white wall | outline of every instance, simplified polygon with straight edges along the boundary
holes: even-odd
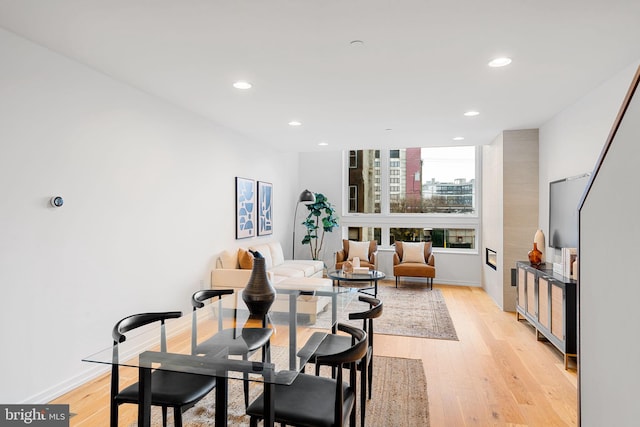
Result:
[[[240,176],[273,182],[275,231],[273,237],[286,244],[290,241],[294,191],[298,191],[298,155],[277,153],[252,143],[205,120],[8,33],[0,29],[0,145],[0,182],[2,198],[0,213],[0,251],[1,315],[3,350],[0,355],[0,403],[44,402],[87,377],[96,368],[80,359],[111,344],[110,330],[117,319],[136,312],[188,308],[191,292],[209,285],[209,273],[214,256],[224,248],[249,243],[235,240],[234,203],[234,176]],[[50,196],[60,195],[66,200],[62,209],[48,206]]]
[[[315,193],[321,193],[325,195],[330,203],[335,207],[338,217],[342,217],[342,181],[343,163],[341,151],[328,151],[324,152],[300,153],[300,178],[296,184],[298,187],[296,195],[306,188]],[[322,253],[322,259],[330,269],[335,265],[335,252],[341,249],[342,245],[341,226],[330,233],[326,233]],[[305,233],[304,227],[300,224],[310,212],[301,204],[296,225],[296,258],[310,258],[309,246],[299,244]]]
[[[544,231],[548,245],[549,227],[549,183],[555,180],[578,175],[592,171],[613,124],[629,85],[637,64],[632,64],[583,97],[574,104],[555,116],[540,128],[539,157],[539,214],[540,228]],[[559,256],[560,251],[547,247],[547,262],[553,262],[553,256]]]
[[[607,170],[612,174],[603,178],[597,185],[601,187],[598,196],[589,201],[590,212],[581,225],[580,258],[580,309],[579,386],[581,426],[615,425],[620,426],[637,425],[639,410],[634,400],[640,375],[638,365],[639,349],[633,334],[640,321],[637,314],[638,286],[632,275],[632,270],[639,233],[637,222],[638,201],[636,196],[635,171],[638,155],[638,134],[635,139],[612,158],[613,165]],[[575,104],[556,116],[540,129],[540,226],[548,233],[548,183],[553,180],[592,171],[605,143],[633,76],[640,62],[637,61],[604,83]],[[622,203],[629,208],[622,211],[611,210],[611,206]],[[629,190],[620,191],[619,182],[627,182]],[[613,238],[617,233],[624,234],[625,238]],[[632,118],[637,122],[638,112]]]
[[[482,286],[499,307],[503,307],[503,271],[505,267],[504,262],[503,236],[504,232],[503,221],[504,208],[503,189],[503,135],[501,132],[491,143],[482,147],[483,162],[482,221],[482,249],[487,248],[497,252],[497,266],[495,270],[486,264],[483,253],[482,276]]]
[[[640,289],[633,267],[637,260],[635,247],[640,238],[640,228],[637,224],[640,201],[637,196],[637,180],[632,178],[640,155],[640,93],[636,93],[590,191],[580,215],[580,305],[581,311],[580,370],[581,414],[583,427],[608,425],[625,426],[637,425],[640,418],[640,407],[637,403],[637,388],[640,381],[640,346],[635,338],[640,320],[640,313],[637,303],[640,299]]]

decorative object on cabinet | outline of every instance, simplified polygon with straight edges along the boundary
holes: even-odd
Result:
[[[545,263],[545,255],[546,249],[545,240],[545,236],[542,230],[543,229],[538,229],[535,234],[534,237],[534,241],[537,245],[538,250],[541,252],[541,263]]]
[[[236,239],[255,237],[255,201],[256,197],[255,180],[237,177],[236,178]]]
[[[273,234],[273,205],[272,201],[273,193],[273,184],[266,182],[258,181],[258,202],[257,206],[258,210],[258,236]]]
[[[275,299],[276,292],[269,279],[266,269],[266,261],[263,255],[259,252],[249,250],[253,257],[253,263],[252,272],[248,282],[242,294],[242,299],[246,304],[253,318],[264,320],[269,310]]]
[[[535,241],[533,244],[533,248],[532,250],[528,252],[528,256],[530,264],[534,266],[537,266],[541,264],[542,260],[542,253],[539,249],[538,251],[537,243]]]
[[[516,317],[518,321],[522,317],[534,326],[536,330],[536,338],[544,337],[552,344],[563,353],[565,370],[568,366],[568,357],[577,357],[577,314],[576,281],[554,272],[550,264],[542,264],[538,266],[531,266],[528,262],[516,262],[517,273],[516,292]]]

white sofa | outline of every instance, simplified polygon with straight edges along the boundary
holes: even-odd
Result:
[[[269,277],[274,287],[309,290],[332,286],[332,281],[323,277],[324,262],[312,260],[285,260],[282,248],[279,242],[267,242],[243,248],[223,251],[216,260],[216,264],[211,275],[211,287],[215,289],[231,289],[242,290],[248,282],[251,274],[251,256],[247,255],[249,249],[260,252],[265,259],[265,263]],[[327,309],[330,297],[302,296],[298,298],[298,313],[309,314],[310,321],[314,322],[317,314]],[[272,311],[281,312],[288,312],[289,305],[288,296],[284,295],[278,295],[272,307]]]

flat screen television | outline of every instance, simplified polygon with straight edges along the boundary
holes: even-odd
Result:
[[[564,248],[562,247],[575,248],[578,246],[578,205],[588,182],[590,174],[585,174],[550,182],[549,187],[549,246],[553,248]]]

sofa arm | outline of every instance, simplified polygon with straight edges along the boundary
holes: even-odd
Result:
[[[396,252],[394,252],[393,259],[393,264],[394,266],[399,264],[400,263],[400,259],[398,253]]]
[[[435,258],[433,253],[432,252],[429,256],[428,261],[427,259],[427,264],[431,266],[435,266]]]
[[[377,251],[370,253],[370,258],[369,262],[374,266],[373,268],[377,270]]]

